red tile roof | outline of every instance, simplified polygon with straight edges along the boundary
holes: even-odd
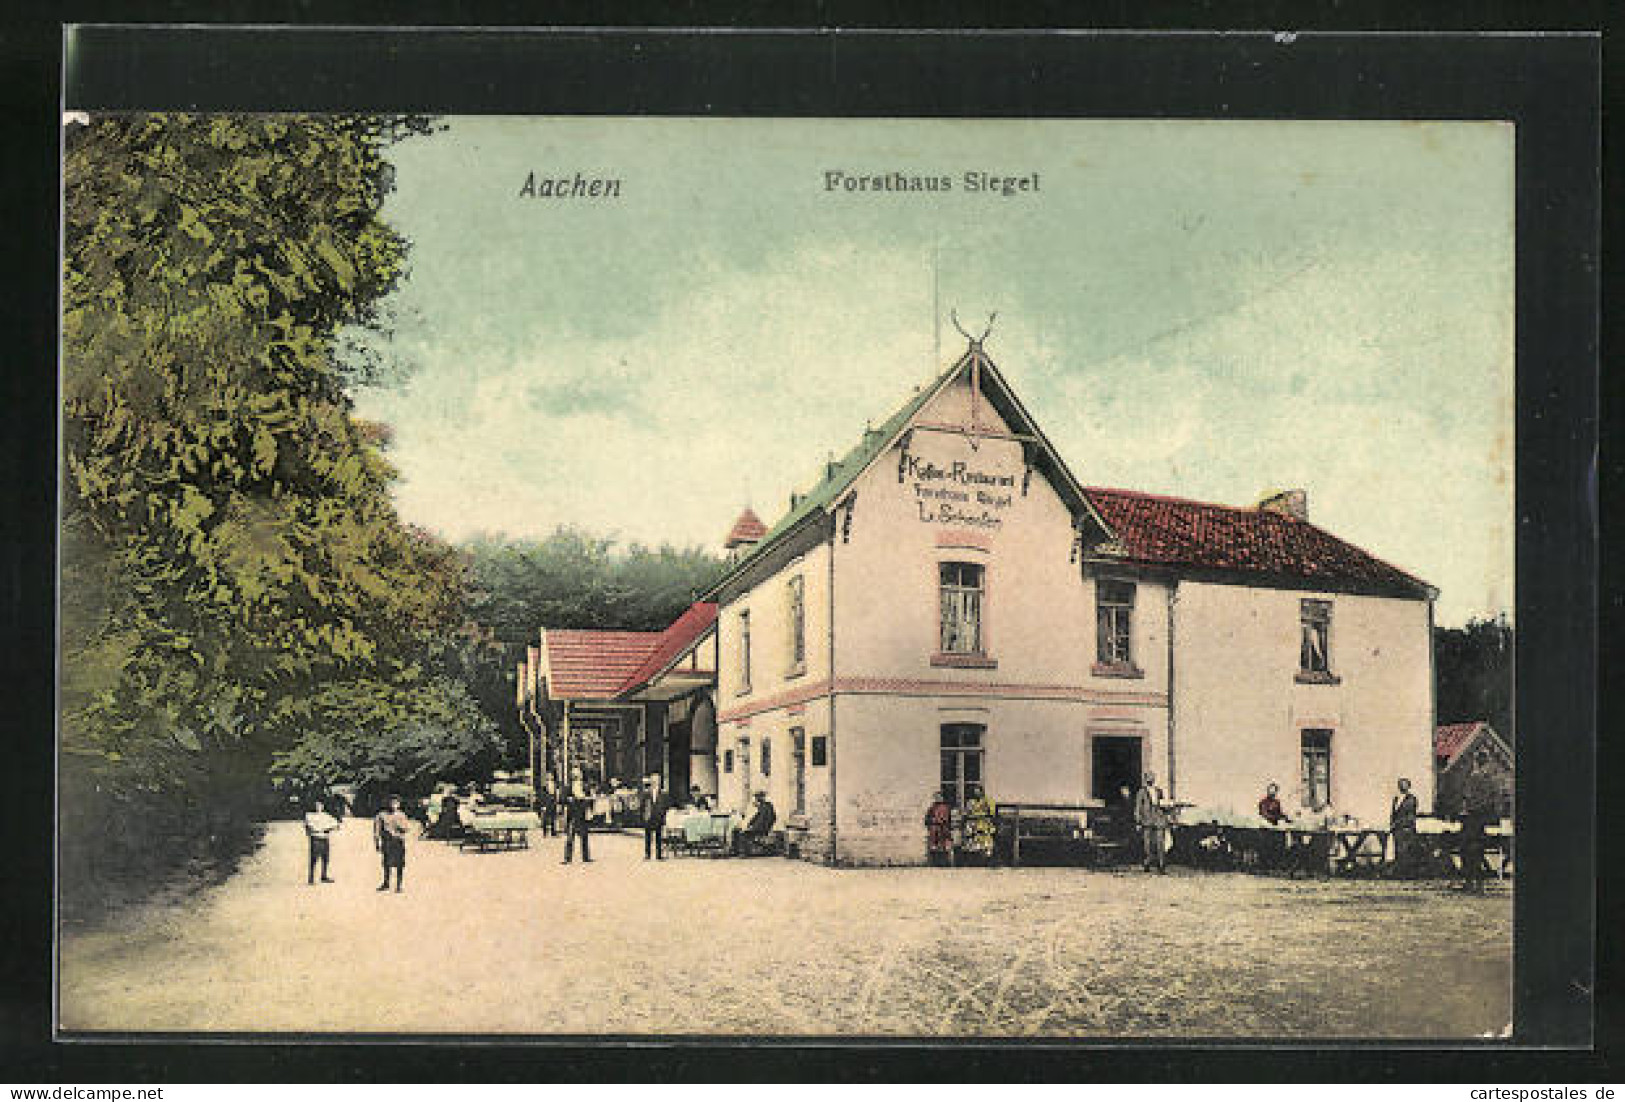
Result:
[[[768,529],[751,508],[746,507],[735,522],[725,542],[725,546],[730,548],[741,543],[755,543],[768,533]]]
[[[542,642],[546,651],[547,695],[556,700],[609,700],[614,698],[623,684],[641,667],[660,643],[663,633],[624,631],[556,629],[543,629]]]
[[[1427,584],[1303,520],[1270,510],[1219,505],[1118,489],[1084,487],[1085,495],[1116,535],[1125,561],[1251,574],[1316,583],[1330,589],[1349,588],[1424,594]]]
[[[1487,725],[1484,720],[1463,723],[1443,724],[1436,728],[1434,739],[1434,754],[1436,759],[1442,759],[1446,767],[1453,764],[1458,756]]]
[[[640,687],[652,680],[679,656],[716,622],[717,604],[708,602],[695,602],[659,636],[657,645],[636,671],[625,680],[620,688],[623,693]]]

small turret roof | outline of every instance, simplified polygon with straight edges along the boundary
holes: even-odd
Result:
[[[767,534],[768,528],[748,505],[738,517],[729,533],[725,542],[725,547],[730,548],[743,544],[757,542]]]

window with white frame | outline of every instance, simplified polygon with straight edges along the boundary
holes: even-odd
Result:
[[[787,612],[789,663],[790,673],[801,672],[805,667],[805,620],[804,579],[801,574],[790,578],[787,587],[788,608]]]
[[[983,794],[983,728],[980,724],[953,723],[942,725],[940,731],[941,774],[940,779],[943,797],[952,807],[961,808]]]
[[[1300,603],[1300,674],[1325,677],[1330,676],[1331,672],[1329,653],[1332,606],[1330,601],[1317,599],[1303,599]]]
[[[806,741],[803,727],[792,727],[790,731],[792,749],[794,812],[798,814],[804,814],[806,810]]]
[[[1129,667],[1133,664],[1131,627],[1136,588],[1133,582],[1101,579],[1096,582],[1097,628],[1097,661],[1104,666]]]
[[[944,562],[939,564],[940,606],[940,651],[946,654],[979,655],[983,653],[982,615],[985,586],[985,570],[981,564],[962,562]]]
[[[739,628],[739,672],[740,692],[747,692],[751,686],[751,619],[749,609],[739,612],[738,624]]]

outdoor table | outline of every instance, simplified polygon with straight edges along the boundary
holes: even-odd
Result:
[[[1092,799],[1078,804],[1006,803],[995,807],[995,820],[1007,823],[1011,842],[1010,859],[1012,865],[1020,866],[1022,842],[1052,843],[1060,839],[1088,839],[1092,846],[1093,836],[1088,834],[1090,813],[1102,810],[1105,806],[1103,801]],[[1023,830],[1024,813],[1029,824],[1039,821],[1075,821],[1077,825],[1067,834]]]
[[[732,814],[727,812],[707,811],[696,810],[680,817],[675,824],[682,851],[690,853],[705,851],[719,854],[726,852],[734,824]]]
[[[540,818],[535,812],[500,812],[492,814],[476,814],[470,817],[467,834],[460,844],[460,849],[475,848],[482,852],[498,849],[529,848],[528,831],[540,826]]]
[[[1345,827],[1331,829],[1335,847],[1331,855],[1332,872],[1342,874],[1351,874],[1359,871],[1380,868],[1386,860],[1389,832],[1385,829],[1370,827]],[[1378,843],[1374,852],[1366,847],[1373,841]]]
[[[1460,823],[1430,817],[1418,820],[1418,834],[1433,862],[1435,873],[1453,876],[1460,874],[1462,832]],[[1509,821],[1503,820],[1485,827],[1484,856],[1487,861],[1492,861],[1491,870],[1500,880],[1511,875],[1514,862],[1515,840],[1515,829]]]

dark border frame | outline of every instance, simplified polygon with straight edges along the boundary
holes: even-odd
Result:
[[[1540,730],[1540,753],[1521,760],[1516,975],[1519,1045],[1590,1046],[1594,983],[1596,725],[1599,150],[1601,39],[1593,35],[1413,35],[999,31],[686,32],[607,28],[552,31],[83,26],[65,35],[64,105],[86,109],[421,110],[441,113],[878,116],[1510,119],[1517,124],[1518,717],[1524,732]],[[40,733],[52,729],[55,472],[55,232],[38,243],[44,284],[19,280],[23,346],[41,353],[5,379],[20,428],[5,442],[15,506],[35,535],[6,549],[7,602],[20,608],[18,660],[6,666],[26,793],[3,811],[15,858],[7,872],[30,888],[32,913],[8,906],[1,916],[9,943],[0,982],[10,1078],[153,1080],[715,1079],[770,1078],[1244,1079],[1545,1078],[1555,1066],[1538,1052],[1501,1043],[1414,1048],[1400,1065],[1393,1045],[1275,1045],[1266,1064],[1250,1044],[1096,1045],[1062,1042],[836,1043],[563,1039],[520,1046],[356,1046],[353,1039],[268,1037],[265,1044],[50,1043],[50,910],[39,889],[48,883],[51,755]],[[24,178],[16,196],[32,218],[56,207],[54,157],[46,174]],[[17,100],[49,110],[47,156],[55,151],[55,113],[22,67],[4,81]],[[1565,1058],[1567,1075],[1612,1079],[1606,1054]]]

